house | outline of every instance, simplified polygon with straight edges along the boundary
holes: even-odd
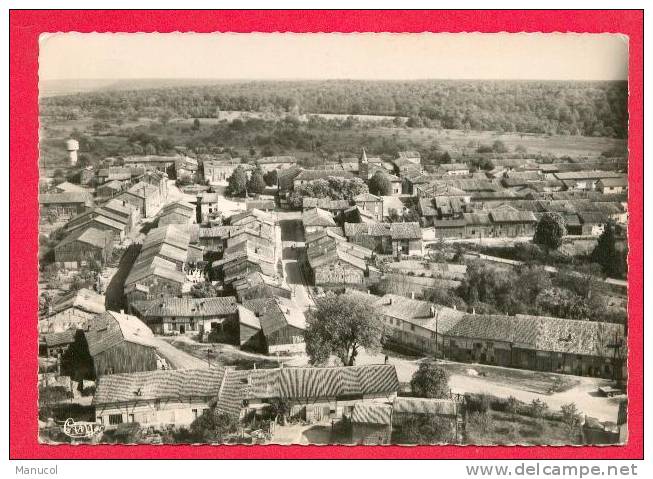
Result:
[[[231,287],[234,291],[239,302],[249,299],[278,297],[291,298],[291,289],[281,278],[269,276],[258,271],[255,271],[246,276],[236,280],[231,283]]]
[[[172,224],[188,225],[191,223],[195,222],[196,216],[196,210],[195,205],[193,205],[184,201],[177,201],[167,204],[160,210],[159,214],[158,227],[165,226]]]
[[[60,358],[74,341],[76,333],[76,328],[70,328],[61,332],[50,332],[39,335],[39,356],[51,358]]]
[[[411,159],[399,157],[391,161],[394,166],[395,172],[402,177],[413,176],[422,174],[423,170],[422,165],[411,160]]]
[[[520,211],[510,206],[505,206],[489,210],[489,216],[493,226],[490,236],[503,237],[509,237],[532,236],[534,235],[537,220],[535,216],[532,212]]]
[[[99,200],[107,200],[113,198],[123,191],[126,185],[127,184],[123,182],[118,180],[113,180],[106,183],[99,185],[96,189],[96,195]]]
[[[354,405],[351,415],[352,435],[352,443],[358,445],[376,445],[391,444],[393,406],[389,404],[370,402],[359,402]]]
[[[395,367],[391,365],[369,365],[348,367],[254,369],[240,370],[220,367],[192,370],[165,370],[103,376],[99,379],[93,401],[97,421],[107,429],[116,428],[119,424],[132,422],[157,429],[172,427],[188,426],[207,409],[213,405],[218,410],[240,419],[250,414],[260,414],[269,407],[271,401],[277,399],[285,401],[290,407],[290,416],[312,421],[350,415],[356,404],[392,401],[396,396],[399,386]]]
[[[329,178],[352,179],[356,177],[351,172],[345,171],[324,170],[316,169],[310,170],[302,170],[293,180],[293,188],[298,188],[298,187],[312,182],[318,180],[325,180]]]
[[[581,230],[579,234],[584,235],[599,236],[603,233],[605,226],[608,221],[608,217],[603,212],[597,211],[584,211],[577,214],[578,218],[579,217],[581,225]],[[574,234],[568,231],[569,234]]]
[[[599,180],[610,179],[624,179],[624,175],[621,173],[609,171],[593,171],[584,170],[580,171],[562,171],[554,173],[555,178],[562,181],[569,190],[595,190]]]
[[[55,246],[54,251],[55,261],[67,268],[71,268],[75,269],[80,266],[87,266],[92,260],[103,266],[110,259],[113,248],[113,236],[110,232],[92,227],[80,228],[70,233],[60,242]]]
[[[222,387],[227,369],[221,367],[201,369],[161,370],[101,376],[98,381],[93,401],[96,419],[107,430],[115,429],[122,423],[137,423],[142,427],[165,428],[169,426],[180,427],[189,425],[210,408],[210,404],[220,397]]]
[[[493,224],[489,214],[487,212],[479,211],[480,212],[464,213],[463,216],[465,223],[465,238],[481,238],[490,236],[493,232]]]
[[[131,229],[131,225],[124,221],[123,217],[117,217],[113,213],[100,208],[95,208],[72,219],[66,226],[66,230],[70,233],[81,230],[85,230],[90,228],[107,232],[111,235],[112,241],[119,243],[123,241],[127,232]]]
[[[274,298],[265,298],[248,300],[244,301],[242,307],[248,310],[241,313],[239,308],[240,336],[240,342],[241,348],[257,350],[266,354],[300,352],[304,352],[304,333],[306,326],[304,312],[292,301],[285,298],[278,297]],[[249,313],[253,313],[254,319]]]
[[[203,161],[203,169],[204,181],[210,183],[218,183],[225,182],[233,173],[236,168],[241,165],[241,158],[230,158],[232,159],[214,160],[207,160]],[[243,165],[244,167],[250,165]]]
[[[150,299],[166,296],[177,296],[181,294],[186,278],[184,272],[187,265],[192,265],[201,259],[201,250],[198,251],[190,245],[190,233],[179,225],[168,225],[151,230],[144,240],[140,251],[125,281],[124,291],[129,303],[139,300]]]
[[[399,151],[398,154],[398,158],[408,160],[416,164],[420,164],[421,162],[421,154],[417,151]]]
[[[444,334],[444,357],[455,361],[480,363],[550,372],[611,378],[620,374],[621,364],[625,357],[625,333],[623,325],[618,324],[537,316],[518,315],[514,316],[467,314]]]
[[[438,305],[429,302],[392,294],[387,294],[373,302],[383,319],[388,340],[401,347],[436,357],[443,357],[443,337],[465,314],[464,312]]]
[[[422,231],[418,222],[403,222],[401,223],[344,223],[344,229],[345,235],[349,241],[381,254],[390,254],[396,257],[401,255],[414,256],[422,256],[423,252]]]
[[[168,196],[168,177],[167,173],[159,170],[147,170],[141,176],[137,177],[140,182],[148,184],[157,188],[159,192],[159,196],[162,202],[166,200]]]
[[[47,193],[39,195],[40,215],[41,219],[48,219],[58,221],[65,220],[83,212],[88,208],[92,207],[93,203],[92,197],[90,193],[72,192],[74,193]]]
[[[175,171],[177,179],[181,179],[184,178],[193,181],[197,180],[199,167],[198,166],[198,161],[194,158],[186,156],[182,156],[175,159]]]
[[[325,241],[313,240],[307,243],[305,265],[309,282],[315,285],[339,285],[364,284],[367,273],[367,259],[371,258],[373,252],[366,248],[350,243],[329,238]]]
[[[59,332],[63,332],[71,328],[78,329],[82,327],[88,320],[93,318],[97,315],[105,312],[105,296],[99,294],[86,288],[83,288],[67,294],[59,298],[50,305],[47,317],[39,319],[38,328],[40,333]]]
[[[463,213],[467,211],[467,204],[458,197],[437,196],[433,198],[420,197],[418,201],[418,211],[423,219],[423,225],[433,225],[436,220],[442,220],[463,219]]]
[[[77,331],[75,340],[68,348],[62,359],[62,371],[76,380],[87,379],[93,380],[103,375],[157,370],[157,343],[151,330],[137,317],[111,311],[107,311],[85,324],[84,328]]]
[[[126,225],[125,231],[128,232],[134,227],[140,218],[140,214],[136,208],[126,202],[114,199],[107,202],[102,206],[102,212],[112,213],[115,219],[119,220]]]
[[[335,227],[336,224],[331,213],[325,210],[318,208],[312,208],[303,211],[301,216],[305,234],[308,234],[331,227]]]
[[[232,296],[220,297],[199,298],[185,297],[181,298],[167,297],[135,304],[134,306],[143,322],[149,326],[155,334],[167,334],[174,332],[181,334],[207,334],[215,330],[223,331],[230,321],[233,328],[237,323],[237,311],[236,298]]]
[[[276,206],[275,201],[271,199],[269,200],[252,200],[246,201],[246,210],[258,209],[258,210],[266,212],[271,212],[275,210]]]
[[[196,221],[199,223],[207,223],[219,216],[219,200],[220,196],[216,193],[202,192],[197,194],[195,202],[196,212]]]
[[[382,197],[376,196],[369,193],[364,193],[358,195],[353,198],[354,204],[363,210],[369,213],[373,217],[375,221],[381,222],[383,219],[383,201]]]
[[[140,181],[127,190],[122,192],[116,198],[133,206],[143,218],[152,217],[160,210],[162,200],[161,194],[159,188],[146,182]]]
[[[350,202],[344,199],[338,200],[327,198],[302,197],[302,210],[304,211],[315,208],[328,211],[330,213],[334,216],[341,214],[350,207]]]
[[[290,156],[270,156],[268,157],[264,157],[257,160],[257,163],[265,173],[274,170],[280,170],[289,168],[296,165],[297,161],[294,157]]]
[[[628,182],[625,176],[624,177],[612,178],[603,178],[597,181],[596,185],[596,189],[600,192],[604,194],[618,194],[626,191],[628,186]]]
[[[92,194],[90,190],[79,185],[75,184],[66,181],[56,185],[54,189],[56,193],[81,193]]]
[[[446,163],[444,164],[440,164],[437,169],[437,173],[449,176],[464,176],[470,174],[469,166],[464,163]]]
[[[165,173],[172,167],[179,158],[178,156],[142,155],[144,156],[128,156],[123,159],[123,163],[125,167],[134,168],[143,168],[147,170],[155,169]]]

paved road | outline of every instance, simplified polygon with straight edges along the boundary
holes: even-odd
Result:
[[[282,251],[282,261],[285,279],[292,291],[293,299],[298,306],[305,310],[315,304],[310,295],[305,278],[297,262],[298,252],[298,248],[304,247],[304,234],[299,212],[278,212],[279,224],[281,229]]]

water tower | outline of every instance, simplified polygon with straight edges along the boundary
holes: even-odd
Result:
[[[79,142],[74,139],[70,139],[66,141],[66,148],[68,152],[69,158],[69,162],[70,166],[75,166],[77,163],[77,151],[79,148]]]

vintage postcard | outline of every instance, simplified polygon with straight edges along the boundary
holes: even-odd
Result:
[[[425,445],[459,458],[484,446],[529,446],[484,449],[508,459],[511,450],[543,452],[562,459],[569,451],[591,449],[594,457],[628,457],[642,438],[642,377],[641,218],[642,205],[641,150],[641,110],[632,110],[642,93],[641,80],[633,81],[633,57],[642,51],[622,29],[558,33],[463,30],[452,33],[426,32],[423,27],[341,33],[334,27],[299,33],[292,28],[222,27],[190,33],[170,31],[135,13],[133,19],[141,28],[49,27],[32,33],[34,96],[33,145],[39,144],[32,201],[22,208],[33,217],[35,270],[32,298],[38,295],[38,311],[20,320],[22,333],[34,338],[34,348],[12,349],[26,359],[16,369],[38,389],[13,408],[34,424],[20,450],[29,457],[27,443],[53,457],[94,457],[94,450],[122,456],[128,443],[140,458],[166,444],[199,458],[230,449],[270,458],[285,446],[322,446],[287,451],[342,451],[351,458],[375,449],[377,457],[407,457]]]

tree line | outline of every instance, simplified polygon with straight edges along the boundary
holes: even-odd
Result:
[[[269,112],[279,114],[312,114],[383,115],[408,118],[406,126],[550,134],[617,137],[625,139],[627,132],[627,82],[513,81],[457,81],[435,80],[407,81],[365,81],[332,80],[328,81],[258,81],[226,82],[203,86],[189,86],[117,91],[100,91],[41,99],[44,112],[70,116],[72,110],[103,120],[140,116],[157,117],[168,115],[185,118],[219,118],[221,111]]]

